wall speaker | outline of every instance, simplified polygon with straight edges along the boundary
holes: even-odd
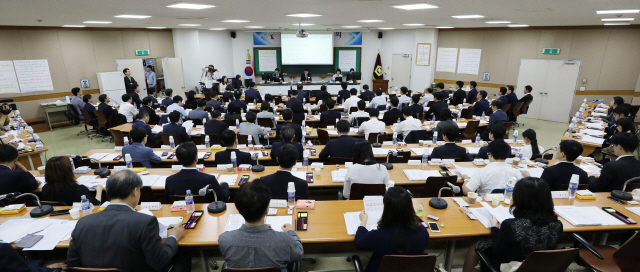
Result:
[[[380,40],[383,36],[383,32],[378,32],[378,37]]]
[[[231,31],[230,34],[231,34],[231,38],[234,38],[235,40],[236,36],[236,32],[235,31]]]

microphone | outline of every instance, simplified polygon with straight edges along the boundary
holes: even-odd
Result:
[[[382,163],[387,169],[388,170],[392,170],[393,168],[393,166],[389,161],[390,156],[398,156],[398,152],[394,149],[390,149],[387,155],[387,159],[386,163]]]
[[[272,145],[270,145],[269,136],[268,134],[263,137],[267,140],[267,145],[264,145],[264,148],[267,149],[272,149]]]
[[[251,153],[251,158],[257,162],[257,165],[252,166],[251,168],[252,172],[262,172],[266,169],[265,168],[263,165],[259,165],[259,159],[258,161],[259,154],[257,153]]]
[[[15,196],[20,194],[20,192],[13,192],[15,193],[10,193],[2,195],[0,195],[0,200],[6,199],[8,198],[10,199]]]
[[[625,191],[627,184],[632,181],[640,179],[640,177],[635,177],[626,181],[623,186],[622,190],[614,190],[611,192],[611,196],[616,198],[629,201],[629,200],[633,200],[633,196]]]
[[[94,174],[98,175],[101,178],[105,178],[111,174],[111,171],[107,168],[109,167],[102,168],[99,160],[94,159],[84,156],[80,158],[83,159],[88,159],[92,162],[97,162],[99,166],[98,165],[98,169],[94,170]]]
[[[452,189],[454,193],[460,193],[461,190],[460,187],[449,182],[447,182],[447,186],[448,184]]]
[[[30,215],[32,217],[41,217],[51,213],[53,211],[53,207],[50,205],[41,205],[39,198],[34,194],[30,193],[25,193],[17,196],[13,196],[8,200],[12,202],[21,197],[26,196],[31,196],[35,198],[37,203],[38,207],[35,208],[31,210]],[[17,193],[13,193],[11,194],[15,194]]]
[[[209,184],[204,187],[200,189],[199,190],[198,195],[203,196],[205,196],[209,191],[209,187],[210,185]],[[217,198],[217,197],[218,196],[214,197]],[[213,191],[212,189],[211,191]]]
[[[209,193],[213,193],[214,197],[214,202],[212,202],[208,205],[207,209],[209,213],[220,213],[225,211],[227,207],[226,208],[226,203],[223,201],[218,201],[216,192],[212,189],[209,189],[210,185],[206,185],[206,186],[200,189],[198,193],[198,195],[202,196],[206,196]]]
[[[446,209],[448,205],[448,204],[445,200],[441,198],[441,193],[444,189],[445,190],[453,191],[454,193],[459,192],[460,192],[460,188],[457,186],[453,186],[450,182],[446,182],[445,186],[451,186],[449,187],[443,187],[439,190],[437,198],[433,198],[429,201],[429,205],[433,208],[436,209]]]
[[[383,130],[381,133],[380,131],[376,137],[376,142],[371,145],[374,147],[380,147],[383,145],[378,142],[379,138],[379,136],[386,134],[385,133]]]

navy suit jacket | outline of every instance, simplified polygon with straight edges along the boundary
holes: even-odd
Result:
[[[108,121],[110,117],[113,113],[117,113],[118,112],[111,107],[111,106],[106,103],[102,103],[98,106],[98,110],[100,110]]]
[[[323,161],[328,159],[329,157],[348,158],[353,158],[353,152],[354,146],[357,141],[357,139],[346,135],[342,135],[336,139],[329,141],[323,150],[319,153],[319,160]]]
[[[150,118],[149,120],[149,124],[157,125],[159,123],[160,119],[160,118],[156,113],[154,109],[148,106],[144,105],[139,108],[140,113],[141,112],[144,112],[143,111],[148,113]]]
[[[301,101],[303,100],[303,97],[307,103],[308,101],[309,103],[309,93],[305,91],[298,91],[298,96],[296,98]]]
[[[140,107],[142,104],[141,100],[137,92],[131,92],[130,95],[132,99],[132,101],[137,108],[141,108]]]
[[[257,103],[261,103],[262,102],[262,98],[260,92],[257,90],[253,88],[248,88],[245,92],[245,97],[254,97],[257,101]]]
[[[404,120],[403,114],[401,112],[398,108],[391,108],[391,109],[387,111],[384,113],[382,121],[386,123],[388,119],[389,120],[390,119],[395,122],[399,118],[402,120],[400,121]]]
[[[425,115],[430,120],[432,115],[436,117],[436,121],[440,119],[440,115],[442,110],[448,108],[446,102],[442,101],[437,101],[431,105]]]
[[[320,114],[320,120],[322,124],[325,120],[328,120],[341,119],[342,117],[341,113],[335,110],[331,109],[328,109],[330,110],[325,111]]]
[[[418,104],[413,104],[409,107],[413,110],[412,111],[414,114],[419,113],[423,113],[424,111],[424,107],[422,105]]]
[[[155,142],[157,139],[161,139],[161,133],[156,134],[154,135],[150,126],[143,121],[142,120],[138,120],[132,124],[132,129],[134,129],[140,127],[144,128],[147,132],[147,146],[153,146]]]
[[[280,133],[282,126],[287,125],[293,127],[294,131],[295,138],[294,141],[299,142],[301,142],[302,134],[302,129],[300,125],[292,123],[293,122],[284,122],[286,123],[278,124],[276,127],[276,139],[279,139],[281,134]]]
[[[174,123],[170,123],[164,126],[163,127],[163,132],[161,133],[168,134],[172,134],[177,136],[177,139],[173,139],[182,143],[186,142],[191,141],[191,138],[184,127],[181,125]]]
[[[278,142],[273,143],[270,156],[273,160],[277,160],[278,155],[282,147],[286,144],[290,144],[294,146],[298,151],[298,160],[301,161],[303,160],[303,152],[304,150],[302,144],[298,142],[282,141]]]
[[[472,161],[473,157],[468,153],[464,147],[459,146],[454,143],[446,143],[443,146],[435,147],[431,154],[431,158],[448,159],[458,159],[464,161]]]
[[[300,77],[300,81],[312,81],[312,77],[310,73],[306,75],[303,72]]]
[[[287,102],[286,100],[286,104],[285,102],[287,108],[291,109],[296,102],[301,103],[302,103],[302,100],[299,99],[294,97],[291,97]]]
[[[485,99],[481,99],[481,100],[476,101],[473,107],[474,109],[474,115],[478,116],[482,116],[482,114],[487,112],[490,108],[490,106],[489,102]]]
[[[202,173],[195,169],[184,169],[168,177],[167,176],[165,188],[165,199],[166,203],[172,203],[168,197],[172,195],[186,195],[186,190],[191,190],[191,194],[198,195],[199,190],[209,184],[209,189],[213,189],[216,194],[219,201],[228,201],[229,193],[229,186],[227,183],[219,184],[215,176],[204,173]],[[214,197],[213,194],[207,194],[207,201],[214,201]]]
[[[338,94],[338,104],[340,104],[344,103],[344,100],[348,99],[350,96],[350,91],[348,90],[340,90]]]
[[[247,110],[247,106],[245,102],[241,100],[234,100],[229,103],[232,103],[236,104],[237,107],[238,105],[238,107],[243,109],[246,114]]]
[[[472,88],[467,94],[467,99],[466,97],[467,103],[472,103],[476,100],[478,92],[476,88]]]
[[[130,154],[133,162],[140,162],[144,167],[148,168],[152,168],[152,163],[156,163],[156,164],[161,162],[161,158],[153,152],[153,148],[143,146],[141,143],[134,143],[133,144],[123,147],[122,151],[123,157],[127,154]]]
[[[516,94],[514,93],[510,93],[506,95],[508,102],[510,105],[509,109],[508,110],[509,112],[512,111],[515,106],[518,102],[518,99]]]
[[[519,102],[523,102],[523,106],[524,107],[524,104],[526,104],[526,102],[533,100],[533,98],[531,94],[530,93],[525,95],[519,99]],[[520,109],[520,113],[523,113],[524,109],[525,108],[522,108]]]
[[[236,153],[237,165],[244,164],[256,165],[256,161],[253,160],[250,153],[241,151],[237,149],[225,149],[227,150],[216,152],[215,155],[215,161],[218,165],[223,164],[230,164],[231,162],[231,152],[235,151]]]
[[[128,76],[127,78],[125,75],[124,80],[126,91],[126,93],[130,94],[130,93],[134,92],[133,84],[131,83],[135,83],[137,84],[136,80],[131,76],[131,81]]]
[[[609,192],[615,190],[621,190],[625,181],[634,177],[640,176],[640,161],[636,160],[633,156],[627,156],[605,164],[602,169],[599,178],[589,177],[589,189],[594,192]]]
[[[464,90],[460,89],[459,89],[454,92],[450,105],[455,105],[462,104],[465,98],[466,98],[466,94]]]
[[[494,125],[498,124],[502,124],[508,121],[508,119],[507,114],[500,109],[499,109],[494,112],[491,115],[489,119],[489,123],[487,129],[490,130],[490,128]]]
[[[362,92],[359,97],[360,98],[364,100],[370,100],[366,98],[370,97],[374,97],[374,92],[370,90],[365,90],[367,91]]]
[[[509,101],[507,97],[505,96],[500,96],[496,99],[499,100],[503,102],[503,106],[510,103],[509,102]]]
[[[560,162],[556,164],[545,169],[544,170],[540,178],[546,182],[549,186],[552,191],[556,190],[559,185],[568,184],[570,181],[573,174],[579,175],[579,184],[588,184],[588,176],[586,172],[577,166],[570,162]]]
[[[476,157],[476,158],[487,159],[488,159],[488,146],[484,146],[480,148]]]
[[[301,179],[294,176],[288,171],[277,171],[276,173],[269,175],[261,177],[260,180],[266,184],[270,188],[271,194],[271,199],[287,199],[288,195],[287,191],[289,182],[294,182],[295,187],[296,191],[296,197],[300,199],[310,199],[309,191],[307,182]]]
[[[95,106],[93,104],[89,103],[85,103],[84,107],[82,108],[84,109],[88,112],[90,119],[97,119],[97,118],[94,112],[95,110]]]
[[[174,103],[173,102],[173,101],[171,97],[167,97],[165,98],[161,101],[162,106],[163,105],[168,106]]]
[[[208,135],[221,135],[222,132],[228,129],[229,126],[224,122],[223,121],[215,120],[209,120],[204,124],[205,134]]]
[[[443,89],[440,93],[441,93],[442,97],[441,95],[442,100],[448,100],[449,98],[449,91]]]
[[[31,173],[20,170],[12,170],[8,167],[0,164],[0,176],[2,177],[0,180],[0,195],[17,192],[24,193],[28,193],[33,191],[38,188],[37,180],[35,178]],[[9,202],[7,199],[1,200],[6,204],[27,203],[31,203],[30,198],[22,197],[13,202]]]

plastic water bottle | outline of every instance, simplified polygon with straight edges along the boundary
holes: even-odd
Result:
[[[480,143],[481,139],[479,133],[477,133],[476,137],[475,146],[480,146]]]
[[[579,175],[575,174],[573,174],[570,181],[568,189],[568,197],[570,200],[575,198],[578,187],[579,181]]]
[[[171,150],[175,150],[175,142],[173,136],[169,136],[169,138],[170,146]]]
[[[239,119],[236,119],[236,130],[238,128],[239,124]]]
[[[230,159],[231,157],[231,162],[233,166],[233,172],[235,173],[237,169],[238,165],[237,160],[236,153],[237,152],[233,151],[231,153]]]
[[[401,122],[401,120],[400,116],[397,120],[397,123],[400,124]]]
[[[295,187],[294,182],[289,182],[288,185],[287,196],[288,194],[288,205],[290,209],[294,209],[293,208],[295,205]]]
[[[422,217],[424,209],[424,205],[422,201],[423,200],[420,200],[418,205],[416,214],[418,217]]]
[[[435,122],[436,120],[436,118],[435,113],[432,118],[432,121]]]
[[[210,142],[209,135],[206,135],[205,138],[205,145],[206,149],[210,149]]]
[[[514,130],[513,136],[514,142],[514,144],[517,143],[518,134],[518,130]]]
[[[247,138],[247,142],[248,140],[247,144],[248,146],[252,146],[253,145],[252,140],[252,135],[248,135]]]
[[[279,94],[281,97],[282,95],[282,91],[280,89]]]
[[[308,110],[307,114],[310,115],[312,115],[311,107],[309,107]],[[306,115],[305,118],[306,120]]]
[[[306,139],[305,140],[305,135],[306,133],[304,129],[304,127],[302,131],[301,143],[304,144]]]
[[[195,206],[192,193],[191,194],[191,190],[186,190],[185,201],[187,208],[187,213],[193,213],[195,210]]]
[[[506,186],[504,194],[504,203],[508,205],[509,203],[510,205],[511,201],[513,193],[514,186],[516,181],[514,178],[510,178],[506,185]]]
[[[40,144],[41,141],[39,136],[38,134],[34,134],[34,137],[33,135],[35,142],[36,140],[36,144]]]
[[[438,133],[439,132],[435,131],[433,133],[433,140],[432,138],[433,145],[436,145],[437,143],[438,137]]]
[[[277,107],[275,106],[275,102],[273,105],[273,112],[274,116],[278,116],[277,111]]]
[[[129,140],[127,136],[125,136],[123,137],[124,145],[127,146],[129,145]]]
[[[393,144],[396,145],[397,143],[397,133],[398,132],[394,131],[393,136]]]
[[[253,101],[254,105],[257,105],[257,99],[254,98],[254,103]]]
[[[304,131],[306,130],[306,124],[305,120],[302,120],[302,127],[301,125],[302,131]]]
[[[303,98],[302,103],[303,101],[303,106],[306,102],[306,98]]]
[[[74,162],[72,158],[69,154],[66,154],[66,157],[68,157],[71,163],[72,167],[72,169],[76,170],[75,169],[75,167]]]
[[[241,114],[245,113],[243,108],[241,108]]]
[[[423,170],[424,170],[428,163],[428,159],[427,148],[423,148],[422,162]]]
[[[89,203],[89,199],[87,199],[85,195],[82,195],[81,198],[81,205],[82,215],[85,216],[91,214],[92,214],[91,205],[90,201]]]
[[[132,169],[133,167],[132,163],[132,159],[129,153],[127,153],[126,155],[125,153],[125,158],[126,168],[128,169]]]
[[[303,161],[302,165],[306,172],[309,172],[309,156],[310,151],[308,150],[304,150],[303,153]]]
[[[461,116],[461,112],[460,110],[457,114],[457,122],[460,122]]]
[[[482,118],[484,119],[486,116],[484,110],[482,113]]]
[[[468,103],[466,102],[466,98],[463,99],[463,104],[464,104]]]

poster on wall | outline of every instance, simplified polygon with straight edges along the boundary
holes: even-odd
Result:
[[[258,51],[259,57],[259,66],[261,66],[257,69],[260,71],[274,71],[277,67],[277,51],[275,50],[260,50]]]
[[[253,42],[254,46],[264,46],[279,47],[281,44],[280,37],[280,33],[278,32],[253,32]]]
[[[0,61],[0,94],[13,93],[19,93],[20,89],[18,81],[15,73],[14,66],[12,61]]]
[[[457,58],[458,48],[438,48],[436,64],[436,72],[448,72],[455,73],[456,69],[456,64]]]
[[[418,43],[416,49],[416,65],[421,65],[426,66],[430,65],[430,56],[431,44],[429,43]]]
[[[348,71],[353,68],[354,69],[356,68],[357,64],[357,51],[353,50],[340,50],[339,53],[339,69],[342,71]]]
[[[15,60],[13,61],[21,92],[48,91],[54,90],[47,59],[42,59],[40,60]]]
[[[469,74],[478,75],[481,56],[481,49],[476,49],[460,48],[460,54],[458,64],[458,68],[457,73],[462,74]]]
[[[362,44],[362,32],[335,32],[334,35],[334,47],[356,46],[361,46]]]

